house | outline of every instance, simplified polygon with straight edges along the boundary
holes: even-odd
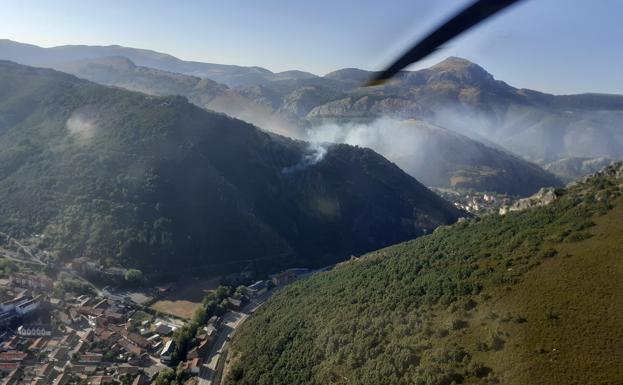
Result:
[[[22,371],[19,367],[12,371],[11,371],[9,375],[3,379],[2,385],[17,385],[22,374]]]
[[[97,370],[97,367],[93,365],[82,365],[70,363],[70,364],[66,366],[64,372],[68,372],[76,374],[81,374],[90,375],[94,374]]]
[[[267,286],[266,281],[258,281],[251,285],[247,288],[250,295],[252,296],[256,296],[264,294],[267,290]]]
[[[5,301],[0,304],[0,313],[8,312],[14,310],[17,304],[24,302],[31,298],[32,297],[26,296],[22,296],[20,295],[9,300]]]
[[[155,333],[161,336],[169,336],[174,330],[174,328],[169,325],[162,322],[158,322],[154,325],[156,326],[154,330]]]
[[[103,309],[108,307],[108,300],[106,299],[101,299],[93,305],[93,308],[98,309]]]
[[[146,366],[150,366],[154,363],[153,362],[149,354],[145,353],[138,355],[128,360],[128,364],[136,366],[140,366],[144,367]]]
[[[220,325],[221,321],[221,318],[215,315],[209,319],[207,323],[210,324],[214,325],[215,329],[216,328]]]
[[[37,290],[45,291],[49,291],[53,290],[54,284],[53,280],[49,278],[42,275],[37,275],[33,274],[16,272],[10,276],[10,284],[17,287],[26,288]]]
[[[0,363],[0,373],[10,373],[20,367],[20,363],[18,362],[12,362],[10,363]]]
[[[101,385],[106,384],[113,383],[113,377],[111,376],[94,376],[88,378],[88,384],[91,385]]]
[[[143,349],[135,344],[131,341],[127,339],[120,339],[118,342],[121,347],[127,352],[131,354],[138,355],[144,353],[144,349]]]
[[[44,379],[38,378],[34,378],[30,381],[29,385],[46,385],[46,381]],[[27,381],[25,381],[21,383],[26,385]]]
[[[287,270],[280,273],[270,276],[271,280],[275,286],[279,286],[288,284],[292,282],[296,279],[296,273],[290,270]]]
[[[104,310],[100,309],[95,309],[91,307],[87,306],[80,306],[77,310],[82,314],[86,316],[99,317],[103,315],[104,314]]]
[[[20,362],[24,360],[28,355],[27,353],[19,351],[12,351],[10,352],[1,352],[0,355],[0,362]]]
[[[203,357],[208,353],[210,341],[209,340],[205,340],[200,343],[200,344],[189,351],[186,358],[191,359]]]
[[[158,334],[154,334],[146,339],[149,344],[153,347],[154,345],[155,344],[162,341],[162,339]]]
[[[138,374],[139,370],[140,369],[136,366],[124,364],[117,367],[117,374],[121,376],[122,375],[124,375],[129,374],[134,375]]]
[[[95,333],[92,329],[88,329],[88,330],[81,332],[78,333],[79,336],[81,341],[86,342],[93,342],[95,339]]]
[[[72,330],[71,332],[67,334],[61,339],[60,344],[64,346],[71,347],[73,347],[80,339],[76,332]]]
[[[20,325],[17,330],[17,334],[23,337],[48,337],[52,335],[52,330],[50,325]]]
[[[36,369],[36,376],[45,380],[49,380],[54,376],[56,375],[56,372],[52,363],[48,363]]]
[[[89,353],[81,354],[78,359],[78,362],[84,364],[92,364],[90,365],[96,364],[102,362],[103,356],[101,353],[97,353],[87,352]]]
[[[131,332],[126,334],[126,338],[128,339],[136,345],[142,348],[142,349],[146,349],[150,347],[150,345],[149,341],[145,338],[139,335],[140,334],[132,333]]]
[[[167,283],[169,284],[162,285],[155,288],[156,294],[158,295],[162,295],[167,293],[173,288],[174,284],[175,283]]]
[[[71,353],[73,354],[82,353],[86,347],[84,342],[82,341],[80,341],[72,347]]]
[[[48,338],[44,337],[40,337],[32,341],[29,347],[30,350],[40,351],[44,349],[48,342]]]
[[[54,380],[52,384],[53,385],[66,385],[70,380],[71,379],[69,374],[67,373],[60,373]]]
[[[199,374],[202,362],[200,358],[194,358],[194,359],[186,361],[182,364],[183,370],[186,372],[193,374]]]
[[[240,310],[242,306],[242,300],[230,297],[228,298],[227,299],[227,303],[228,307],[234,310]]]
[[[125,317],[120,313],[115,311],[109,310],[105,310],[104,313],[104,317],[110,322],[119,323],[123,321],[124,321]]]
[[[92,302],[92,298],[89,296],[84,294],[79,296],[76,299],[77,304],[81,307],[83,307],[87,306]]]
[[[203,328],[206,334],[208,340],[211,340],[216,334],[217,330],[214,324],[209,324]]]
[[[89,260],[85,257],[78,257],[80,258],[75,258],[71,263],[71,269],[75,271],[80,273],[84,273],[86,272],[87,264]]]
[[[16,318],[30,313],[38,309],[41,296],[33,297],[25,295],[17,297],[9,301],[6,301],[0,304],[0,324],[7,324],[11,322]]]
[[[165,345],[160,355],[160,361],[163,363],[167,364],[171,362],[172,354],[174,352],[175,348],[175,343],[173,340],[169,340]]]
[[[141,374],[138,374],[134,379],[131,385],[148,385],[149,381],[147,377]]]
[[[39,296],[32,298],[19,303],[15,305],[15,312],[20,315],[25,315],[34,311],[37,310],[40,304],[40,296]]]
[[[113,278],[122,278],[126,275],[127,269],[120,267],[109,267],[101,271],[102,274],[108,277]]]
[[[51,361],[59,363],[64,363],[68,358],[68,349],[65,347],[59,347],[52,353],[51,353],[49,357]],[[54,365],[57,366],[63,366],[61,365]]]

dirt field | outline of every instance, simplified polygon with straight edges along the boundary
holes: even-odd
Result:
[[[154,303],[151,307],[161,312],[184,318],[189,319],[205,295],[210,291],[218,287],[219,277],[208,279],[193,279],[176,282],[175,286],[160,300]]]

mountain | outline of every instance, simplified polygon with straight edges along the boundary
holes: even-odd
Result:
[[[561,181],[555,176],[536,165],[502,150],[496,149],[450,130],[424,122],[412,120],[398,123],[390,122],[386,127],[382,125],[385,135],[370,141],[365,145],[379,152],[398,164],[401,168],[428,186],[482,190],[521,196],[529,196],[545,186],[562,187]],[[401,146],[399,142],[408,143]],[[399,130],[394,137],[394,132]],[[386,145],[388,138],[390,142]]]
[[[311,131],[326,124],[360,123],[367,124],[385,118],[400,120],[417,119],[449,129],[496,149],[505,151],[541,165],[572,157],[623,159],[623,131],[620,127],[623,116],[623,96],[592,94],[570,95],[552,95],[531,90],[516,88],[496,79],[482,67],[465,59],[451,57],[429,68],[416,71],[404,71],[394,80],[383,86],[362,88],[363,84],[374,72],[353,68],[341,69],[320,77],[300,71],[288,71],[276,74],[258,67],[241,67],[182,61],[167,54],[116,46],[101,47],[69,46],[42,48],[5,40],[0,42],[0,57],[22,63],[59,69],[93,81],[158,95],[181,94],[199,106],[229,114],[275,132],[300,139],[309,139]],[[135,68],[103,65],[112,59],[131,61]],[[483,185],[475,188],[482,189],[491,187]]]
[[[623,333],[620,328],[623,301],[618,294],[623,288],[621,277],[623,242],[620,235],[623,231],[623,164],[619,163],[566,190],[556,190],[551,204],[504,215],[491,215],[440,228],[433,234],[374,252],[283,288],[245,322],[234,336],[228,357],[230,367],[225,384],[343,384],[374,385],[487,383],[520,384],[594,384],[617,383],[623,375],[623,366],[617,365]]]
[[[324,102],[320,100],[302,119],[315,126],[325,123],[357,120],[365,122],[387,117],[399,119],[420,119],[455,131],[491,146],[497,147],[539,163],[546,163],[569,157],[609,157],[615,159],[623,159],[623,131],[620,123],[623,117],[623,95],[586,94],[574,95],[551,95],[531,90],[515,88],[495,78],[483,68],[465,59],[451,57],[431,67],[416,71],[404,71],[394,80],[383,86],[364,88],[360,87],[374,72],[355,69],[338,70],[317,80],[338,91],[331,100]],[[273,89],[270,82],[262,85],[266,88]],[[280,109],[278,103],[274,109]]]
[[[112,56],[73,61],[55,65],[55,69],[104,85],[114,86],[157,96],[167,96],[178,95],[186,97],[193,103],[201,107],[218,111],[245,120],[251,120],[255,123],[274,126],[277,118],[273,116],[272,111],[263,104],[247,97],[225,85],[209,79],[146,67],[137,65],[128,58],[120,56]],[[284,119],[283,125],[287,124]]]
[[[165,267],[172,274],[171,263],[184,268],[236,271],[253,262],[256,268],[271,271],[277,267],[298,265],[321,266],[361,252],[431,232],[439,225],[453,222],[463,214],[372,150],[342,145],[313,146],[263,131],[242,121],[196,107],[181,96],[157,97],[99,85],[59,72],[0,61],[0,229],[19,238],[36,233],[45,235],[46,245],[63,261],[83,255],[110,263],[117,261],[153,272]]]
[[[614,163],[614,160],[604,157],[590,158],[583,158],[574,157],[570,158],[565,158],[543,165],[544,169],[554,174],[567,183],[573,182],[596,172],[613,163]]]
[[[208,78],[232,86],[258,84],[275,79],[302,79],[316,76],[302,71],[288,71],[281,73],[275,73],[260,67],[251,67],[206,63],[182,60],[170,55],[150,50],[125,47],[117,45],[103,46],[69,45],[45,48],[34,45],[21,43],[5,39],[0,39],[0,59],[8,60],[28,65],[54,68],[69,62],[113,56],[120,56],[125,57],[138,65],[166,71]]]
[[[294,82],[286,80],[240,89],[233,89],[210,80],[138,66],[125,57],[106,57],[97,59],[85,60],[59,65],[58,69],[101,84],[116,86],[155,95],[183,95],[196,105],[226,113],[231,116],[250,121],[276,132],[303,136],[304,128],[297,129],[297,120],[308,114],[312,115],[314,107],[321,100],[330,100],[340,94],[339,84],[318,84],[317,78]],[[353,143],[371,148],[387,157],[428,186],[471,188],[527,196],[544,186],[561,186],[558,180],[535,165],[512,155],[451,131],[420,121],[401,122],[385,120],[378,129],[391,134],[367,141],[357,141]],[[387,111],[390,98],[384,98],[378,103],[370,102],[357,104],[361,114],[372,114]],[[409,111],[408,105],[399,102],[393,109],[405,112]],[[349,116],[342,109],[341,120]],[[344,142],[343,138],[330,138],[329,140]],[[401,143],[410,143],[407,148]],[[339,101],[328,105],[337,105]]]

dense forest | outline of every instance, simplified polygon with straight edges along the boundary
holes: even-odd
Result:
[[[621,322],[623,303],[619,294],[623,288],[621,250],[623,246],[623,164],[618,164],[570,188],[556,191],[557,199],[551,204],[501,216],[491,215],[440,228],[433,234],[377,251],[285,288],[246,322],[234,338],[232,364],[227,379],[228,385],[367,384],[373,385],[390,384],[446,385],[464,383],[545,384],[592,384],[617,383],[623,376],[620,345],[623,334],[616,324]]]
[[[390,162],[371,150],[343,145],[316,147],[265,132],[247,123],[196,107],[182,97],[156,97],[95,84],[56,71],[27,67],[4,61],[0,66],[0,229],[19,239],[37,233],[45,235],[44,247],[51,251],[49,258],[64,260],[84,256],[110,264],[120,263],[146,271],[193,272],[200,274],[240,270],[253,261],[256,267],[270,270],[297,265],[317,266],[431,232],[439,225],[455,222],[461,213]]]

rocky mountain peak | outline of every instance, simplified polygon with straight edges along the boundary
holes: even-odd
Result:
[[[494,80],[493,76],[480,66],[466,59],[451,56],[429,68],[427,71],[430,75],[429,81],[438,81],[449,80],[458,81],[462,83],[479,83],[492,81]]]

